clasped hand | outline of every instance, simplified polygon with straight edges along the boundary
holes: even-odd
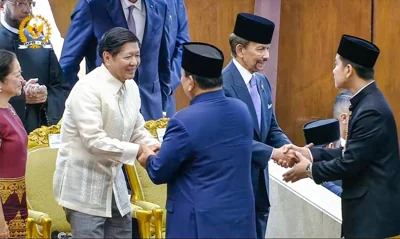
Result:
[[[287,182],[295,182],[301,179],[309,177],[309,172],[307,172],[307,167],[311,161],[311,156],[309,150],[309,148],[313,146],[313,144],[306,145],[305,147],[300,147],[290,144],[285,145],[278,149],[275,149],[273,155],[273,160],[279,165],[285,168],[292,168],[283,175],[283,180]]]
[[[161,146],[161,144],[156,144],[148,146],[146,145],[141,144],[137,155],[137,159],[141,165],[142,167],[146,168],[146,164],[148,159],[150,155],[154,155],[157,154]]]
[[[35,79],[31,79],[27,82],[23,82],[23,87],[25,94],[25,99],[27,104],[38,104],[46,102],[47,98],[47,88],[45,85],[41,85],[37,84],[38,80],[36,77]]]
[[[309,152],[309,148],[315,146],[311,143],[303,147],[295,146],[297,145],[289,144],[285,145],[278,149],[274,149],[273,153],[272,158],[277,164],[285,168],[293,167],[296,163],[300,162],[300,158],[296,156],[295,152],[298,152],[310,161],[311,161],[310,155]]]

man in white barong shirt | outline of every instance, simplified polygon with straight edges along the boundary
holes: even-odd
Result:
[[[141,154],[140,144],[152,146],[154,150],[158,149],[159,143],[144,127],[145,122],[140,112],[140,96],[138,87],[133,79],[136,70],[140,63],[140,51],[137,37],[127,29],[119,28],[114,28],[104,34],[100,43],[99,52],[103,58],[103,64],[91,72],[76,84],[67,100],[61,128],[61,142],[58,154],[53,183],[55,199],[65,210],[67,219],[71,225],[73,236],[77,238],[130,238],[132,231],[130,202],[127,187],[122,169],[123,164],[133,165],[137,157]]]

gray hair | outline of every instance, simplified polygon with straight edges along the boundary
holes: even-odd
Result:
[[[238,36],[233,33],[229,36],[229,42],[231,49],[231,54],[234,58],[235,57],[237,56],[236,49],[237,45],[241,44],[244,48],[245,47],[251,42]]]
[[[352,96],[352,94],[350,91],[346,90],[342,91],[337,95],[334,105],[333,114],[334,118],[338,118],[340,114],[349,112],[349,106],[351,105],[350,100]]]

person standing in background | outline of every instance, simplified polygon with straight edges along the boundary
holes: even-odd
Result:
[[[71,89],[77,83],[78,79],[79,66],[83,58],[86,57],[86,65],[89,72],[102,64],[102,56],[97,55],[98,44],[104,33],[114,27],[122,27],[130,30],[139,39],[141,54],[141,63],[137,71],[134,79],[139,86],[141,101],[141,112],[145,120],[156,120],[163,117],[163,108],[166,104],[167,96],[171,95],[170,77],[171,79],[168,28],[168,11],[166,2],[162,0],[93,0],[89,1],[85,0],[78,0],[74,10],[71,16],[71,22],[65,38],[60,60],[61,67],[69,81]]]
[[[170,24],[168,30],[169,28],[168,37],[169,37],[171,60],[171,86],[172,90],[170,95],[168,97],[166,106],[162,108],[166,113],[166,117],[171,117],[175,114],[176,110],[176,103],[174,93],[180,84],[181,78],[181,71],[182,51],[183,47],[182,44],[189,42],[188,19],[185,5],[183,0],[171,0],[174,2],[168,5],[169,15],[168,20]]]
[[[30,49],[32,48],[19,49],[19,45],[24,45],[19,38],[18,30],[21,23],[25,18],[32,14],[32,9],[36,2],[26,0],[22,1],[0,0],[1,17],[0,32],[0,49],[4,49],[15,53],[21,65],[23,78],[28,80],[28,86],[20,96],[13,97],[10,101],[24,124],[27,134],[43,125],[49,126],[57,124],[61,118],[64,110],[65,101],[68,96],[69,92],[68,82],[65,78],[53,49],[49,48]]]

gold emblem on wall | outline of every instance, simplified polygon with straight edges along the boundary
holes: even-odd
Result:
[[[19,45],[19,49],[25,49],[29,47],[35,49],[43,47],[44,48],[51,48],[51,44],[49,42],[51,35],[51,27],[49,23],[45,18],[40,15],[31,15],[23,19],[19,27],[19,37],[23,45]]]

